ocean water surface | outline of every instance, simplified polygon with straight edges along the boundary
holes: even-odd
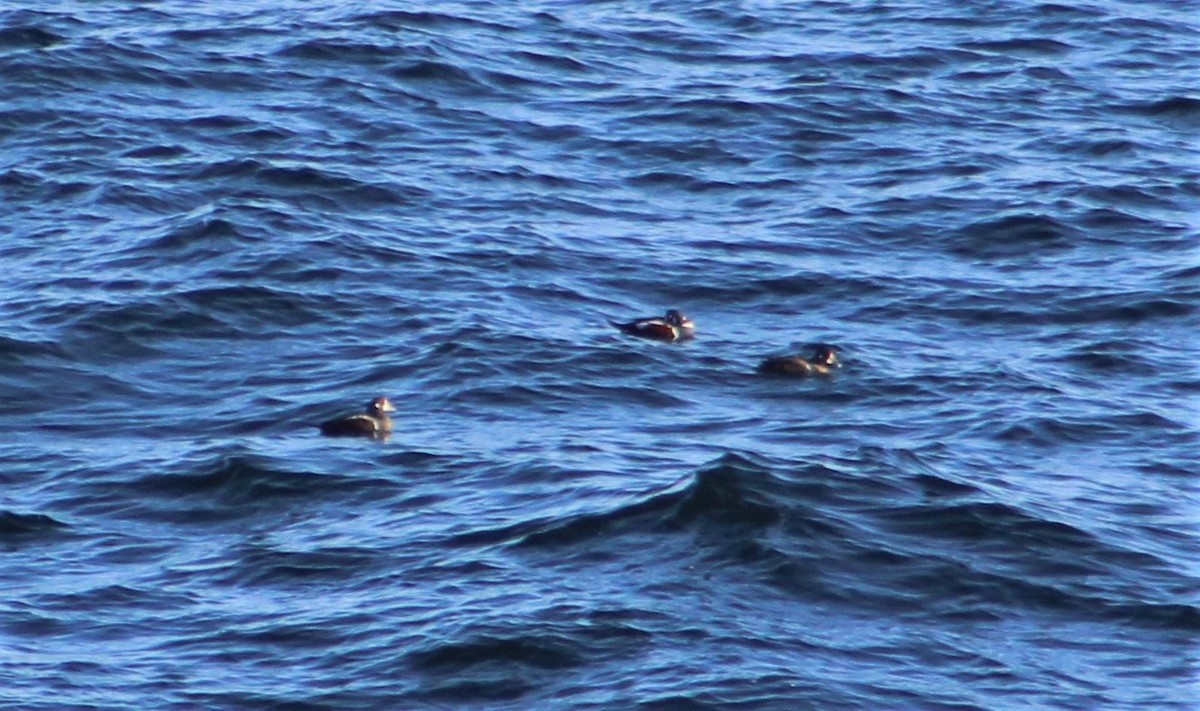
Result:
[[[0,597],[0,705],[7,709],[1195,709],[1200,697],[1200,506],[1197,335],[1200,331],[1200,19],[1187,3],[1147,0],[931,2],[450,2],[15,0],[0,9]],[[316,423],[360,408],[378,394],[396,402],[396,431],[387,441],[321,438]],[[754,371],[763,356],[806,351],[814,343],[837,344],[845,365],[828,378],[770,378]],[[626,337],[607,323],[681,308],[698,323],[695,340],[668,344]]]

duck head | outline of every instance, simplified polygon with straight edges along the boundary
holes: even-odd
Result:
[[[664,319],[667,323],[678,328],[690,330],[694,330],[695,327],[694,322],[681,312],[674,309],[672,309],[666,312]]]
[[[830,367],[840,367],[840,363],[838,359],[835,347],[824,344],[822,344],[815,347],[809,362]]]
[[[387,397],[380,396],[375,398],[368,404],[366,409],[369,414],[377,417],[382,416],[386,413],[395,411],[396,409]]]

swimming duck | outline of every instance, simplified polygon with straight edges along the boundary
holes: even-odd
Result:
[[[644,318],[624,323],[609,320],[610,324],[628,334],[641,337],[670,341],[675,341],[689,339],[694,336],[695,324],[689,318],[679,311],[673,309],[666,312],[665,316]]]
[[[841,367],[836,354],[836,350],[833,346],[825,345],[819,345],[814,348],[812,355],[807,359],[797,355],[769,357],[762,361],[758,367],[758,372],[780,375],[796,376],[801,377],[819,375],[829,375],[833,369]]]
[[[392,432],[392,422],[387,413],[394,412],[395,408],[387,397],[375,397],[367,404],[365,413],[351,415],[330,420],[323,423],[319,426],[322,434],[328,436],[365,436],[373,438],[383,438]]]

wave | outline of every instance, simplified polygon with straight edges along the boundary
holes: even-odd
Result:
[[[795,184],[791,180],[780,178],[757,181],[747,181],[733,182],[700,178],[692,175],[670,171],[652,171],[627,178],[625,183],[637,187],[672,188],[695,193],[701,193],[720,190],[768,190],[785,189]]]
[[[66,356],[63,350],[57,343],[46,341],[30,340],[0,335],[0,364],[14,365],[48,359],[61,359]]]
[[[541,67],[548,67],[552,69],[565,71],[571,73],[586,73],[592,71],[591,67],[586,63],[570,56],[551,54],[542,51],[526,50],[516,50],[510,54],[517,59],[526,61]]]
[[[728,455],[715,465],[700,472],[683,488],[672,486],[663,492],[607,512],[572,516],[564,520],[542,520],[524,521],[498,529],[481,529],[458,535],[446,543],[453,546],[502,544],[520,547],[557,547],[599,537],[607,538],[624,532],[678,529],[688,521],[709,517],[730,522],[741,518],[750,521],[773,517],[767,504],[750,494],[750,501],[736,483],[738,472],[755,466],[739,455]]]
[[[538,686],[537,680],[547,682],[558,673],[611,660],[627,659],[643,651],[651,642],[652,634],[625,617],[640,617],[617,612],[596,614],[585,620],[566,619],[498,625],[485,625],[465,633],[424,642],[405,656],[406,664],[427,679],[422,697],[443,702],[484,698],[498,701],[522,697]]]
[[[378,481],[370,478],[351,478],[275,468],[268,460],[242,455],[224,455],[190,473],[174,474],[149,474],[131,482],[130,486],[150,496],[172,499],[191,496],[236,504],[250,504],[278,499],[301,497],[319,497],[324,494],[373,485]]]
[[[129,149],[123,153],[122,157],[138,159],[161,160],[182,158],[193,154],[187,147],[177,144],[157,144],[137,147]]]
[[[1144,344],[1130,339],[1116,339],[1096,342],[1076,347],[1058,358],[1063,362],[1097,373],[1114,373],[1123,372],[1132,374],[1151,375],[1157,372],[1154,363],[1145,353]]]
[[[393,47],[346,39],[329,39],[324,38],[307,40],[282,48],[275,53],[279,56],[324,62],[337,61],[366,66],[380,66],[389,64],[395,60],[396,52]]]
[[[1065,295],[1051,285],[1026,290],[1018,295],[1011,291],[1002,297],[968,289],[948,294],[927,306],[940,315],[979,324],[1037,324],[1082,325],[1111,323],[1130,324],[1179,319],[1192,315],[1200,308],[1187,286],[1172,291],[1150,290],[1136,290],[1078,295]],[[1054,298],[1041,298],[1052,292],[1056,294]]]
[[[1186,95],[1177,95],[1149,102],[1123,105],[1117,108],[1131,113],[1157,119],[1173,127],[1192,129],[1200,126],[1200,98]]]
[[[197,465],[181,465],[182,471],[156,471],[117,482],[112,479],[82,484],[82,495],[73,501],[75,506],[90,514],[102,514],[124,519],[161,522],[180,525],[213,523],[253,518],[272,513],[284,514],[293,505],[311,501],[343,500],[372,495],[391,488],[388,481],[365,474],[343,475],[321,474],[278,467],[268,459],[242,454],[223,454]]]
[[[787,510],[770,492],[782,486],[781,481],[751,455],[728,454],[695,474],[683,487],[673,486],[664,491],[611,511],[573,516],[566,520],[524,522],[504,529],[473,532],[464,540],[508,543],[520,547],[556,547],[599,538],[605,539],[631,532],[676,531],[691,527],[709,525],[760,528],[779,522]]]
[[[1189,429],[1185,423],[1175,421],[1156,413],[1147,411],[1105,412],[1091,416],[1053,417],[1028,417],[1017,423],[1006,426],[994,435],[1000,440],[1050,447],[1071,443],[1078,444],[1109,442],[1125,440],[1139,441],[1153,431],[1165,439],[1178,438],[1182,442],[1187,440]]]
[[[170,260],[173,252],[190,257],[191,253],[202,252],[195,257],[208,256],[214,257],[228,251],[231,246],[249,238],[244,226],[232,220],[207,214],[201,216],[191,215],[179,220],[174,220],[162,230],[162,235],[136,243],[125,250],[126,256],[143,255],[149,258]]]
[[[329,294],[305,295],[298,291],[260,286],[208,286],[158,294],[147,284],[142,294],[126,298],[120,303],[86,302],[59,305],[51,316],[66,327],[62,347],[82,362],[94,362],[97,357],[144,357],[156,352],[156,346],[174,339],[238,339],[250,333],[260,337],[306,326],[327,319],[325,305],[335,303],[337,298]]]
[[[860,460],[799,465],[748,454],[726,454],[681,483],[609,511],[575,514],[562,519],[527,521],[496,529],[482,529],[452,537],[450,547],[503,545],[532,554],[578,557],[633,555],[630,545],[643,553],[668,546],[663,536],[687,535],[695,544],[695,565],[716,570],[738,569],[764,584],[800,597],[871,609],[895,607],[902,599],[910,614],[995,619],[1009,615],[1014,607],[1029,611],[1060,612],[1154,626],[1200,624],[1200,606],[1163,599],[1148,587],[1134,593],[1133,581],[1150,574],[1167,584],[1175,576],[1155,556],[1119,547],[1078,526],[1033,514],[1029,509],[991,499],[975,486],[934,473],[932,467],[915,454],[867,449]]]
[[[428,190],[412,185],[383,184],[355,178],[345,172],[311,165],[278,165],[266,160],[251,158],[238,158],[205,165],[194,172],[193,179],[203,181],[217,181],[227,186],[231,183],[241,188],[241,194],[264,194],[276,196],[281,192],[292,193],[307,200],[316,200],[343,208],[352,205],[370,206],[387,205],[403,205],[424,199],[431,194]]]
[[[452,26],[487,28],[495,30],[512,31],[516,29],[512,26],[469,16],[433,11],[383,10],[351,15],[346,18],[347,22],[359,23],[390,31],[400,31],[418,28],[422,29],[445,28]]]
[[[0,28],[0,49],[45,49],[66,41],[64,36],[35,25],[18,25]]]
[[[436,82],[478,89],[485,85],[479,81],[468,71],[448,62],[428,60],[418,60],[388,71],[391,77],[404,81],[423,81]]]
[[[1050,250],[1064,249],[1073,245],[1081,235],[1079,231],[1054,217],[1042,214],[1022,214],[974,223],[962,228],[952,235],[951,251],[972,258],[983,258],[1028,257]]]
[[[967,42],[958,46],[971,50],[1002,54],[1007,56],[1024,54],[1039,55],[1059,55],[1071,52],[1074,48],[1071,44],[1058,40],[1041,37],[1017,37],[1002,40]]]
[[[69,528],[67,524],[49,515],[32,513],[19,513],[8,510],[0,510],[0,540],[8,542],[23,541],[34,538],[57,534]]]
[[[310,550],[285,550],[261,544],[247,543],[230,556],[224,570],[211,570],[222,584],[276,587],[293,590],[298,586],[319,586],[343,583],[361,576],[368,577],[377,572],[384,573],[388,570],[386,564],[390,557],[379,550],[355,546],[333,546]]]
[[[582,646],[567,640],[546,635],[508,637],[480,636],[469,642],[436,645],[433,649],[411,652],[408,658],[417,668],[428,670],[449,666],[460,667],[497,662],[551,669],[567,668],[581,664],[588,656]]]

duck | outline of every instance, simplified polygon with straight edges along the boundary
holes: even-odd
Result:
[[[393,428],[392,422],[387,413],[392,412],[396,409],[387,397],[380,396],[373,399],[368,403],[364,413],[350,415],[329,420],[319,425],[322,434],[328,436],[365,436],[375,439],[386,438],[391,432]]]
[[[677,341],[689,339],[694,337],[695,326],[694,322],[678,310],[670,309],[662,316],[642,318],[627,322],[619,322],[610,320],[610,324],[625,333],[635,336],[667,341]]]
[[[811,355],[807,359],[799,355],[772,356],[765,359],[758,365],[758,371],[762,373],[800,377],[815,376],[827,376],[835,369],[841,367],[835,347],[822,344],[815,347]]]

